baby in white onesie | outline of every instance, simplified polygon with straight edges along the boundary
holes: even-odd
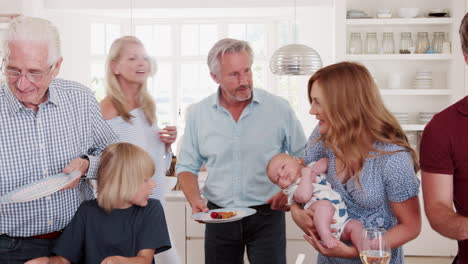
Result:
[[[348,218],[347,208],[339,193],[333,190],[326,178],[326,172],[328,168],[328,158],[323,158],[316,162],[306,166],[297,158],[284,153],[281,153],[274,156],[267,165],[267,174],[270,180],[281,188],[288,197],[288,204],[295,202],[303,205],[304,209],[311,209],[315,210],[313,221],[322,242],[326,247],[331,248],[337,246],[338,240],[345,241],[351,240],[354,246],[359,247],[359,243],[363,228],[361,223],[354,219]],[[337,222],[332,224],[332,219]],[[332,233],[332,229],[337,231]]]

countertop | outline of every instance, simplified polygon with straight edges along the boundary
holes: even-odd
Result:
[[[176,177],[168,177],[172,183],[171,186],[171,191],[167,192],[166,197],[165,195],[166,199],[167,202],[174,201],[186,201],[186,200],[185,196],[181,190],[172,190],[172,187],[176,185],[177,179]],[[205,181],[207,176],[207,172],[203,171],[198,174],[198,182],[200,190],[202,190]]]

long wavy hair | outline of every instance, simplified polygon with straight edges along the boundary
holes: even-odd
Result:
[[[401,146],[411,154],[415,173],[419,171],[419,165],[416,153],[410,146],[403,130],[397,120],[385,106],[375,83],[367,69],[361,64],[349,62],[342,62],[322,68],[311,77],[308,83],[308,90],[309,102],[312,103],[310,95],[312,89],[312,85],[316,82],[320,85],[323,96],[323,106],[329,120],[327,133],[320,136],[319,140],[323,142],[325,147],[332,149],[336,157],[342,164],[342,170],[348,179],[356,175],[356,180],[360,185],[360,176],[364,163],[367,158],[394,153],[375,149],[372,141],[377,140],[384,143],[391,143]],[[377,155],[369,155],[369,151],[375,151]]]
[[[143,43],[137,38],[133,36],[125,36],[115,40],[111,45],[106,62],[106,92],[110,99],[114,107],[118,113],[126,122],[130,122],[132,116],[128,107],[128,103],[126,98],[117,79],[117,77],[112,70],[111,65],[113,63],[118,62],[121,57],[121,53],[125,45],[132,43],[138,44],[144,47]],[[156,120],[156,105],[147,88],[147,81],[145,81],[140,88],[137,100],[140,107],[143,111],[148,122],[151,126]],[[154,60],[150,58],[150,72],[153,73],[156,71],[156,64]]]

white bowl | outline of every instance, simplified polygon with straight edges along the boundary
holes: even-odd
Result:
[[[376,13],[379,14],[392,14],[392,10],[391,8],[379,7],[381,8],[377,8]]]
[[[399,8],[397,12],[398,16],[402,18],[413,18],[418,16],[419,12],[419,8]]]
[[[376,18],[383,19],[387,19],[392,17],[392,14],[391,13],[387,14],[389,13],[379,13],[375,15],[378,17]]]

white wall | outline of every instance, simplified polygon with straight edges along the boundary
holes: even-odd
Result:
[[[60,73],[58,77],[61,78],[73,80],[88,85],[90,78],[90,28],[87,15],[73,12],[47,12],[46,17],[56,25],[60,33],[61,41],[62,55],[64,59]]]
[[[89,83],[90,69],[90,32],[88,20],[91,16],[110,14],[114,16],[128,16],[131,10],[104,10],[100,9],[88,10],[74,8],[69,10],[47,9],[46,15],[59,29],[62,41],[62,51],[64,60],[59,77],[78,81],[86,85]],[[298,42],[312,47],[318,51],[322,58],[324,66],[333,63],[333,5],[321,5],[319,6],[298,6],[296,18],[299,25]],[[278,16],[286,18],[294,17],[294,10],[292,6],[280,8],[275,7],[255,8],[236,8],[222,9],[218,8],[178,9],[163,10],[159,9],[141,9],[133,12],[135,16],[163,19],[173,19],[181,16],[186,17],[219,17],[219,13],[226,17],[250,17],[257,18],[263,16]],[[307,83],[310,76],[297,76],[299,91],[298,99],[301,111],[297,114],[308,136],[316,124],[315,117],[308,115],[309,103],[307,97]]]
[[[316,50],[320,54],[324,66],[334,63],[333,49],[334,45],[333,43],[334,33],[333,29],[334,17],[334,11],[333,6],[329,5],[327,6],[297,8],[297,17],[300,27],[300,31],[298,34],[298,41],[299,43],[308,45]],[[298,98],[300,109],[298,116],[308,137],[318,122],[315,118],[316,117],[309,114],[310,106],[308,101],[307,84],[310,76],[301,76],[297,78],[299,82],[298,86],[303,87],[300,91]]]
[[[22,10],[22,5],[21,1],[4,0],[0,0],[0,7],[1,13],[20,13]]]

